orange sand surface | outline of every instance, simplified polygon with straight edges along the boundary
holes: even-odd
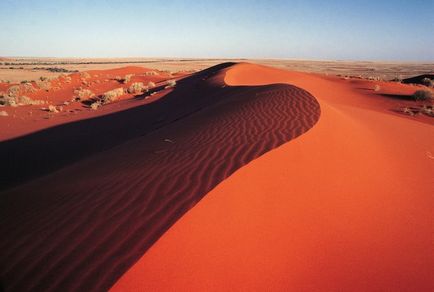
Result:
[[[273,83],[288,83],[303,88],[316,97],[321,107],[321,115],[317,124],[305,134],[262,156],[240,169],[210,192],[193,208],[172,226],[112,288],[113,291],[393,291],[434,291],[434,223],[434,131],[433,122],[428,118],[407,117],[391,111],[391,107],[407,103],[387,95],[411,94],[415,87],[399,84],[381,84],[383,96],[372,91],[373,82],[348,80],[311,74],[291,72],[248,64],[237,64],[228,71],[224,81],[230,85],[261,85]]]
[[[249,162],[310,130],[320,118],[320,106],[314,97],[306,91],[292,85],[282,84],[259,86],[227,86],[223,78],[235,63],[224,63],[180,79],[172,88],[160,87],[161,98],[142,105],[140,101],[149,97],[149,93],[104,104],[96,112],[86,107],[86,101],[73,105],[84,108],[77,116],[87,113],[96,117],[63,124],[56,114],[51,117],[53,127],[43,128],[41,121],[17,120],[17,116],[10,120],[17,124],[37,126],[42,130],[0,143],[0,234],[4,235],[0,241],[0,286],[7,291],[106,291],[180,218],[218,184]],[[98,111],[110,111],[110,106],[118,106],[123,110],[97,116]],[[127,109],[125,104],[136,105]]]

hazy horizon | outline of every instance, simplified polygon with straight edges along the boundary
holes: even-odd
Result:
[[[346,3],[315,1],[221,1],[217,3],[197,3],[193,1],[166,1],[164,5],[157,1],[138,1],[132,0],[121,2],[109,0],[85,1],[57,1],[53,4],[46,1],[6,1],[0,2],[0,9],[5,13],[0,22],[3,28],[0,32],[1,45],[0,56],[9,57],[94,58],[173,58],[258,59],[325,60],[354,61],[390,61],[425,62],[434,60],[434,38],[430,33],[434,27],[432,16],[434,12],[434,3],[419,1],[378,1],[374,4],[360,1]]]

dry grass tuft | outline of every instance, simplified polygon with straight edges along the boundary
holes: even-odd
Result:
[[[59,112],[56,106],[52,105],[49,105],[48,107],[48,111],[53,113],[57,113]]]
[[[415,114],[409,107],[405,107],[401,109],[403,113],[409,115],[414,116]]]
[[[0,111],[0,115],[1,117],[5,117],[9,115],[8,114],[6,111]]]
[[[144,92],[148,91],[148,87],[146,86],[141,82],[135,82],[130,85],[130,86],[127,90],[128,93],[133,94],[140,94]]]
[[[22,87],[24,92],[27,93],[33,93],[37,91],[36,87],[35,89],[32,83],[28,82],[22,85]]]
[[[95,95],[91,90],[82,88],[81,87],[75,90],[74,91],[75,100],[86,100],[91,98],[95,96]]]
[[[18,96],[20,92],[20,87],[19,85],[15,85],[10,87],[9,87],[7,91],[7,94],[10,96]]]
[[[0,97],[0,105],[6,106],[10,106],[14,107],[28,105],[37,105],[44,104],[45,102],[41,100],[34,100],[26,96],[11,96],[7,95],[9,96],[4,96]]]
[[[434,80],[433,80],[429,78],[423,78],[421,82],[424,85],[428,87],[434,87]]]
[[[41,89],[48,91],[51,87],[51,81],[46,77],[40,77],[40,79],[38,80],[36,80],[36,85]]]
[[[129,83],[131,80],[131,78],[135,75],[131,74],[127,74],[127,76],[126,74],[123,80],[124,85],[125,83]]]
[[[93,102],[90,106],[90,107],[92,110],[96,110],[102,105],[101,102],[97,101],[95,102]]]
[[[117,81],[120,83],[125,84],[130,82],[132,77],[135,75],[133,74],[129,74],[125,75],[123,78],[120,76],[116,76],[115,79]]]
[[[416,101],[429,101],[433,100],[433,95],[431,91],[427,90],[418,90],[414,92],[413,97]]]
[[[117,88],[115,89],[114,89],[104,93],[102,96],[101,100],[103,104],[107,104],[115,101],[119,99],[119,97],[125,94],[124,89],[125,88]]]
[[[91,76],[88,72],[81,72],[79,73],[80,77],[80,78],[84,79],[88,79],[92,77]]]
[[[377,92],[381,90],[381,88],[378,84],[374,86],[374,91]]]
[[[167,84],[165,88],[170,88],[175,87],[176,83],[176,80],[169,80],[168,79]]]
[[[146,76],[155,76],[159,75],[159,73],[155,71],[148,71],[143,74]]]

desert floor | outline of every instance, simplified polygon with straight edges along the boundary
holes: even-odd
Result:
[[[58,68],[70,71],[78,71],[112,69],[124,66],[140,66],[153,69],[173,72],[184,71],[193,71],[202,70],[215,65],[225,62],[246,62],[264,65],[293,71],[310,72],[332,75],[353,76],[357,76],[377,78],[384,80],[390,80],[396,78],[405,78],[426,73],[433,73],[434,63],[384,62],[377,61],[373,62],[367,61],[323,61],[301,60],[269,59],[178,59],[144,58],[76,59],[48,58],[0,58],[0,80],[15,82],[20,82],[24,80],[36,80],[42,76],[49,77],[54,77],[59,76],[60,72],[50,72],[47,68]]]

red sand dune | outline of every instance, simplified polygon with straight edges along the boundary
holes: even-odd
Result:
[[[257,159],[235,173],[207,194],[205,198],[174,224],[114,286],[112,291],[387,291],[434,291],[434,251],[433,247],[434,221],[434,129],[432,119],[405,117],[389,109],[410,102],[372,91],[372,82],[348,80],[303,73],[289,72],[248,64],[233,66],[227,73],[225,82],[233,86],[255,86],[276,83],[289,83],[306,89],[316,97],[321,107],[321,116],[318,122],[310,131]],[[406,85],[381,83],[383,93],[393,95],[409,94],[416,88]]]
[[[318,121],[320,110],[316,99],[307,92],[292,85],[280,84],[257,86],[227,86],[224,82],[226,71],[234,70],[232,64],[223,64],[180,80],[175,89],[154,102],[106,115],[52,127],[0,143],[1,177],[15,186],[4,190],[0,195],[0,232],[3,236],[0,242],[0,281],[6,291],[97,291],[109,289],[146,251],[164,232],[214,187],[250,161],[308,131]]]
[[[45,112],[37,111],[32,119],[25,116],[29,107],[13,108],[15,116],[1,117],[9,125],[0,134],[0,235],[0,288],[9,291],[96,291],[109,289],[121,291],[219,291],[223,290],[332,291],[427,291],[434,290],[433,214],[434,132],[432,117],[424,116],[406,116],[394,111],[398,107],[415,105],[407,97],[420,87],[411,85],[340,78],[286,71],[248,64],[223,64],[181,79],[175,88],[163,90],[150,99],[126,95],[119,101],[94,112],[78,104],[69,105],[74,113],[44,118]],[[154,79],[162,87],[169,76],[148,76],[144,68],[130,67],[116,70],[91,72],[89,87],[99,94],[120,85],[112,78],[135,72],[133,81]],[[72,75],[72,83],[53,84],[58,90],[34,94],[51,102],[68,100],[81,81],[78,75]],[[372,89],[376,83],[382,87],[377,93]]]

